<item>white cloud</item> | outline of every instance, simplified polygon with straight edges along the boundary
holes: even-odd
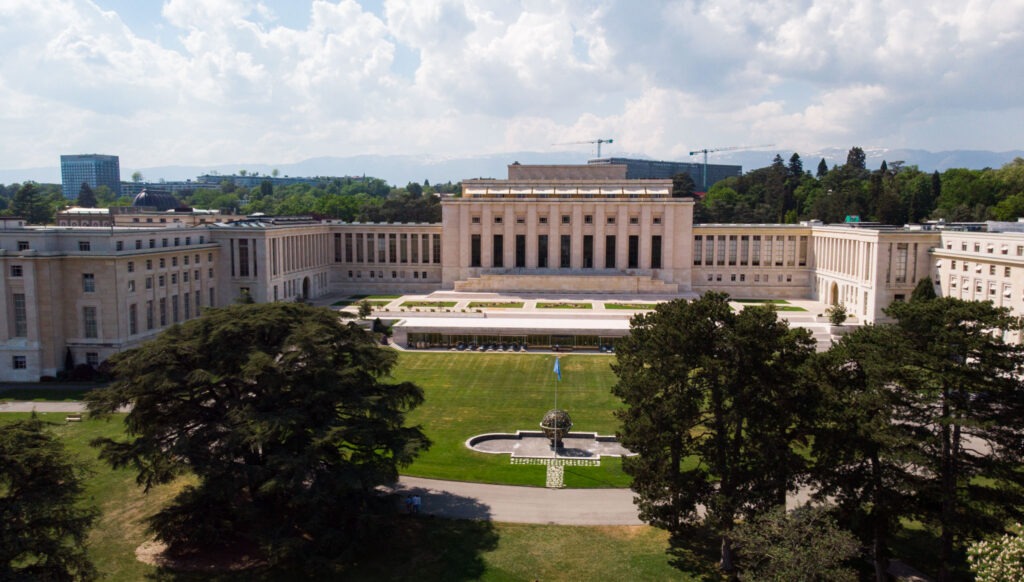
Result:
[[[2,151],[7,166],[53,165],[61,152],[88,151],[119,153],[127,166],[257,160],[280,163],[322,155],[349,155],[370,152],[457,155],[525,149],[542,151],[555,142],[614,137],[613,152],[685,159],[690,148],[771,143],[794,149],[869,144],[929,148],[1018,148],[1024,88],[1015,73],[1024,54],[1024,0],[861,0],[745,1],[514,0],[495,4],[460,0],[387,0],[377,14],[353,0],[317,0],[299,5],[305,17],[279,14],[291,5],[254,0],[165,0],[159,40],[151,40],[90,0],[7,0],[0,4],[0,80]]]

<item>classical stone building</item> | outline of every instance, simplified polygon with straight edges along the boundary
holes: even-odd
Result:
[[[890,303],[907,299],[920,280],[930,276],[938,294],[991,302],[1024,314],[1024,224],[991,223],[963,229],[950,225],[895,227],[809,223],[786,225],[692,224],[693,200],[672,197],[669,180],[626,180],[620,167],[512,166],[509,180],[466,180],[461,196],[443,199],[441,224],[358,224],[301,217],[253,217],[210,224],[198,221],[148,222],[167,213],[113,215],[100,213],[62,214],[63,226],[34,227],[17,218],[0,218],[0,381],[32,381],[59,373],[69,361],[96,364],[214,306],[223,306],[247,297],[259,302],[314,299],[331,294],[411,294],[491,292],[553,297],[608,294],[652,300],[694,296],[713,290],[748,299],[792,298],[845,305],[861,324],[882,321]],[[626,331],[615,317],[591,315],[557,322],[488,318],[487,324],[458,320],[436,322],[433,333],[471,336],[477,327],[499,338],[498,328],[520,326],[516,336],[526,343],[539,334],[552,339],[589,330],[594,349]]]

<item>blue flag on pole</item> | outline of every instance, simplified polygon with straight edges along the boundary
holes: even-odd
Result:
[[[562,377],[560,368],[559,359],[557,356],[556,358],[553,371],[557,375],[558,381],[561,381]]]

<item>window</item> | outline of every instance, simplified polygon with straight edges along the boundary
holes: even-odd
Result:
[[[182,281],[187,283],[190,279],[190,272],[185,270],[182,274]]]
[[[187,292],[183,296],[183,303],[184,319],[188,320],[191,316],[191,305],[190,296]]]
[[[500,268],[504,266],[503,261],[503,256],[504,252],[503,245],[503,235],[493,235],[492,242],[492,266],[496,268]]]
[[[539,217],[539,223],[542,224],[547,224],[548,222],[548,217],[544,216],[540,216],[542,217]]]
[[[170,281],[172,285],[177,284],[178,280],[178,276],[177,273],[172,273],[170,276]]]
[[[471,237],[471,248],[470,267],[481,267],[481,236],[477,234],[473,234]]]
[[[516,219],[516,224],[525,224],[525,220],[523,217],[519,216],[517,216]]]
[[[23,266],[19,264],[12,264],[10,267],[10,277],[23,277]]]
[[[183,258],[183,264],[187,266],[190,262],[190,257],[187,255],[186,254]]]
[[[995,265],[990,265],[989,270],[989,274],[990,276],[994,276],[996,273],[996,269]]]
[[[130,304],[129,307],[129,334],[134,335],[138,333],[137,326],[137,308],[136,304]]]
[[[18,251],[22,251],[29,250],[30,246],[28,241],[18,241],[17,244],[17,249]]]
[[[27,369],[27,360],[26,356],[20,355],[12,356],[12,369]]]
[[[154,318],[153,301],[149,299],[146,303],[146,314],[147,330],[152,330],[154,327]]]
[[[974,252],[980,252],[980,243],[976,243],[978,242],[974,243]]]
[[[471,223],[474,224],[480,224],[480,217],[478,216],[472,216],[471,219]]]
[[[1011,275],[1011,267],[1004,267],[1004,277],[1010,277]]]
[[[97,310],[95,306],[84,306],[82,309],[83,329],[85,338],[98,338],[97,315]]]
[[[631,216],[629,219],[629,224],[632,225],[638,225],[639,223],[639,217],[635,216]]]
[[[548,268],[548,256],[549,252],[548,245],[548,235],[538,235],[537,264],[538,268]]]
[[[604,267],[607,269],[614,269],[616,266],[616,235],[606,235],[605,248],[605,262]]]
[[[133,273],[135,269],[134,266],[134,262],[130,260],[127,264],[127,272],[129,273]]]
[[[606,222],[608,225],[612,225],[616,224],[616,219],[614,216],[611,216],[607,217]]]
[[[503,222],[503,217],[501,216],[494,216],[494,223],[497,224],[502,224]]]
[[[651,269],[662,269],[662,238],[659,234],[651,237]],[[736,243],[734,239],[732,243]]]
[[[250,275],[249,250],[248,239],[240,239],[237,241],[238,247],[239,275],[241,277],[249,277]],[[176,266],[176,259],[174,263]]]
[[[90,251],[91,249],[91,245],[90,241],[79,241],[78,244],[78,250],[81,251]]]
[[[526,268],[526,235],[522,234],[517,234],[515,237],[515,248],[514,252],[515,268]]]
[[[82,275],[82,282],[83,292],[90,293],[95,292],[95,278],[94,274],[90,273],[86,273]]]
[[[639,267],[639,236],[635,235],[630,235],[628,238],[628,261],[627,268],[631,269],[635,269]]]
[[[955,270],[957,266],[957,262],[956,260],[952,260],[950,261],[951,265],[951,269]]]
[[[166,298],[159,298],[159,320],[161,326],[167,326],[167,305]]]
[[[593,224],[593,216],[591,215],[585,215],[584,218],[584,224]]]
[[[124,250],[124,242],[122,241],[116,241],[115,246],[116,251],[120,251]]]
[[[165,277],[164,275],[160,275],[159,277],[158,275],[158,286],[160,287],[164,287],[165,285]]]
[[[177,323],[179,320],[179,300],[178,295],[172,295],[171,299],[172,313],[172,322]]]
[[[142,249],[142,241],[137,239],[136,241],[135,239],[135,249],[137,250]]]
[[[128,292],[131,293],[135,292],[135,280],[128,280]]]
[[[13,337],[27,337],[27,321],[26,298],[25,294],[19,293],[13,293],[14,326]]]
[[[571,268],[571,235],[560,235],[560,268]]]
[[[594,267],[593,252],[593,235],[584,235],[583,240],[583,268],[589,269]]]
[[[164,258],[160,258],[162,259],[159,259],[159,268],[161,268],[162,269],[166,267],[166,261]]]
[[[99,357],[97,352],[86,352],[85,356],[86,358],[86,364],[94,368],[99,365]]]
[[[657,217],[653,217],[653,223],[654,225],[658,225],[662,224],[662,218],[659,216],[655,216]]]
[[[153,278],[151,277],[146,277],[145,280],[145,287],[148,291],[148,289],[152,289],[153,285]]]
[[[208,253],[208,262],[212,262],[212,253]]]
[[[163,238],[162,240],[161,238],[161,246],[164,247],[168,247],[168,240],[167,238]]]
[[[214,273],[213,268],[209,268],[208,271],[208,278],[212,279],[214,275]]]

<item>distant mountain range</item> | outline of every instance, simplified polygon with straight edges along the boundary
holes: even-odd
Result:
[[[245,163],[223,164],[212,166],[163,166],[143,168],[122,167],[122,179],[127,181],[133,172],[140,171],[146,181],[194,179],[198,175],[215,172],[230,175],[242,170],[268,175],[276,168],[281,176],[372,176],[400,186],[412,181],[421,182],[426,179],[433,183],[455,182],[468,178],[504,178],[507,174],[507,165],[517,161],[524,164],[581,164],[587,162],[587,155],[576,152],[512,152],[470,157],[443,157],[424,155],[365,155],[342,157],[316,157],[296,163],[275,165]],[[905,165],[915,165],[924,171],[941,171],[951,168],[981,169],[986,167],[997,168],[1024,154],[1022,150],[1002,152],[967,150],[932,152],[926,150],[870,148],[865,147],[868,168],[877,169],[883,160],[890,162],[903,161]],[[768,166],[777,153],[788,162],[792,151],[762,149],[750,151],[735,151],[710,154],[708,163],[741,165],[745,171]],[[60,166],[10,170],[0,170],[0,184],[32,180],[44,183],[60,183]],[[830,167],[845,163],[848,148],[829,148],[814,152],[799,152],[806,170],[814,171],[823,157]],[[605,151],[608,156],[647,158],[647,156]],[[678,161],[701,162],[700,156],[691,156]]]

